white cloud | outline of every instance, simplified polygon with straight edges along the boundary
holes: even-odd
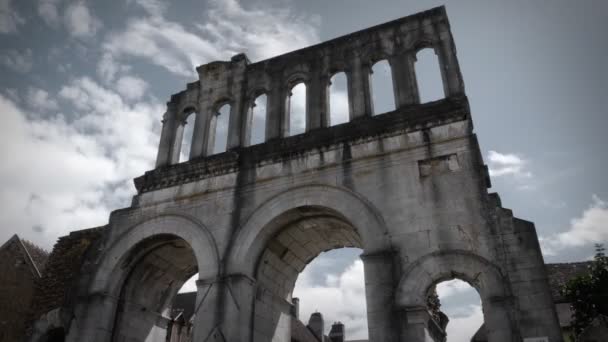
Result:
[[[268,57],[306,46],[318,41],[318,19],[293,15],[289,10],[275,9],[262,10],[258,9],[252,10],[243,8],[236,0],[212,1],[202,21],[207,24],[196,26],[197,31],[193,31],[191,27],[187,28],[178,23],[170,21],[163,17],[164,8],[157,1],[147,0],[135,1],[144,8],[149,15],[145,17],[129,19],[125,31],[109,34],[104,44],[104,50],[116,59],[125,56],[139,57],[164,68],[177,75],[191,77],[195,75],[194,67],[214,60],[230,58],[234,54],[246,51],[251,59]]]
[[[314,260],[299,276],[292,296],[300,298],[300,319],[306,324],[311,314],[317,311],[323,314],[326,325],[327,334],[333,322],[340,321],[344,323],[348,339],[364,339],[368,337],[363,268],[362,260],[357,260],[340,274],[328,274],[325,286],[313,285],[310,268],[314,266]]]
[[[12,0],[0,0],[0,33],[13,33],[17,31],[18,26],[24,24],[25,21],[17,12],[12,6]]]
[[[489,172],[491,177],[512,176],[522,178],[528,178],[532,177],[532,173],[525,168],[527,161],[515,154],[503,154],[492,150],[488,152],[489,168]]]
[[[469,342],[475,333],[484,322],[482,309],[481,305],[467,305],[466,308],[467,315],[463,315],[447,314],[450,320],[446,328],[447,340],[451,342]]]
[[[60,22],[60,18],[58,12],[58,7],[60,0],[39,0],[38,7],[38,12],[39,16],[43,19],[46,24],[54,28],[58,27]]]
[[[59,108],[56,100],[50,98],[48,92],[42,89],[31,87],[29,87],[27,92],[26,103],[32,108],[36,110],[43,111],[55,110]]]
[[[75,2],[66,8],[64,19],[66,28],[72,37],[85,38],[94,36],[101,27],[101,22],[94,16],[90,13],[89,9],[84,2]]]
[[[469,291],[473,288],[467,283],[458,279],[453,279],[453,280],[441,282],[436,287],[437,295],[442,299],[460,294]]]
[[[116,84],[116,88],[119,94],[128,99],[132,100],[136,100],[141,98],[149,86],[147,82],[146,82],[140,78],[132,76],[123,76],[117,80]]]
[[[161,16],[165,12],[168,7],[168,3],[157,0],[127,0],[128,3],[134,3],[142,8],[149,14],[153,16]]]
[[[17,50],[12,49],[7,51],[2,55],[0,57],[0,64],[14,71],[22,73],[27,73],[32,69],[33,63],[33,55],[31,49],[26,49],[21,52]]]
[[[604,243],[608,242],[608,203],[597,196],[593,194],[591,206],[584,210],[580,217],[573,218],[570,222],[570,226],[568,230],[558,233],[554,235],[540,238],[542,248],[544,255],[555,255],[561,250],[565,248],[577,247],[599,243]]]
[[[0,166],[0,178],[7,180],[0,189],[0,201],[5,204],[5,214],[0,217],[0,227],[11,227],[1,232],[0,240],[5,241],[12,232],[17,232],[23,237],[47,247],[59,236],[71,231],[107,223],[109,212],[119,206],[128,204],[128,199],[134,192],[131,180],[152,167],[158,141],[159,126],[158,121],[163,109],[160,105],[140,102],[127,104],[120,95],[85,77],[75,79],[61,89],[60,96],[74,112],[75,119],[68,121],[60,114],[41,119],[31,120],[27,117],[43,117],[39,114],[31,115],[8,98],[0,95],[0,111],[4,116],[3,132],[0,136],[0,159],[7,161]]]

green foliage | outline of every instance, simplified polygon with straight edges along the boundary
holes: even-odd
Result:
[[[596,254],[594,259],[589,267],[589,271],[585,274],[572,279],[562,288],[562,293],[567,300],[571,303],[571,307],[573,311],[573,327],[575,335],[579,335],[599,314],[608,315],[608,258],[605,254],[605,248],[600,243],[595,246]]]

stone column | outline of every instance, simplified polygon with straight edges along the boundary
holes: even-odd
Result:
[[[430,336],[432,336],[428,326],[431,319],[430,315],[426,307],[411,307],[413,308],[408,308],[403,311],[401,316],[402,322],[400,341],[407,342],[424,342],[435,340]]]
[[[508,310],[509,302],[504,298],[487,298],[482,299],[484,319],[484,323],[486,327],[488,341],[505,342],[509,342],[513,341],[512,335],[511,319],[509,316]]]
[[[170,151],[170,164],[175,164],[179,163],[180,156],[183,137],[184,130],[186,122],[181,120],[181,117],[178,121],[177,119],[175,123],[174,135]]]
[[[207,107],[202,104],[201,105],[199,110],[196,114],[191,150],[190,151],[190,158],[198,157],[207,155],[206,151],[207,151],[209,128],[209,120],[214,113],[212,113],[212,109],[206,109]]]
[[[167,109],[163,116],[162,123],[162,128],[159,146],[156,163],[156,167],[159,167],[169,165],[171,161],[171,154],[173,146],[173,142],[175,138],[176,124],[177,123],[175,110],[174,106],[170,103],[167,104]]]
[[[285,125],[285,121],[288,121],[286,109],[287,95],[287,91],[282,83],[280,75],[274,75],[272,82],[272,89],[271,89],[267,99],[267,108],[266,131],[266,140],[283,137],[283,129]]]
[[[412,52],[394,55],[390,60],[391,67],[396,108],[398,109],[408,105],[416,104],[420,102],[414,64],[416,60],[415,54]]]
[[[438,56],[446,97],[464,94],[464,84],[456,55],[456,51],[452,37],[447,23],[438,23],[438,36],[439,40],[435,47],[435,52]]]
[[[227,144],[226,149],[227,151],[234,148],[238,147],[242,145],[241,140],[241,124],[243,120],[246,116],[246,107],[242,102],[240,97],[237,97],[237,99],[230,107],[228,131]]]
[[[329,83],[326,77],[321,75],[319,71],[314,71],[311,80],[307,83],[306,106],[306,132],[317,128],[329,126],[329,97],[328,89]]]
[[[219,279],[197,280],[197,296],[195,306],[193,341],[251,342],[253,302],[255,298],[255,281],[246,276],[242,275],[232,275]]]
[[[370,84],[371,67],[368,62],[363,62],[359,56],[353,56],[349,70],[347,73],[348,87],[349,111],[352,119],[364,116],[370,116],[373,114],[372,91]]]
[[[365,287],[366,295],[368,327],[369,331],[369,341],[374,342],[395,342],[399,341],[398,319],[397,321],[394,314],[394,298],[395,284],[393,275],[394,269],[393,264],[394,254],[391,252],[364,255],[361,256],[364,266]]]
[[[241,146],[251,146],[251,138],[253,126],[253,111],[256,106],[255,102],[255,98],[252,99],[247,99],[243,109],[243,114],[244,114],[240,123],[241,127]]]
[[[118,303],[117,298],[101,293],[97,293],[86,296],[88,297],[75,307],[74,314],[75,319],[72,319],[69,329],[66,333],[66,342],[72,342],[88,341],[95,342],[100,342],[111,341],[117,313],[117,307]]]

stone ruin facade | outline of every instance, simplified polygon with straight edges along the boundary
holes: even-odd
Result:
[[[491,182],[477,140],[445,8],[439,7],[253,64],[242,54],[198,67],[199,80],[171,97],[164,117],[156,168],[135,179],[137,191],[130,207],[113,212],[106,227],[85,231],[86,245],[71,241],[81,252],[71,254],[72,268],[62,280],[69,291],[51,306],[40,309],[31,334],[31,341],[44,341],[46,329],[63,327],[67,341],[165,341],[171,304],[183,282],[198,272],[193,331],[193,341],[289,341],[293,311],[291,293],[299,272],[321,252],[342,247],[357,247],[363,250],[369,340],[376,342],[416,342],[445,340],[445,333],[426,308],[426,298],[436,283],[457,277],[471,284],[481,296],[488,341],[562,341],[534,224],[514,217],[511,211],[502,207],[498,194],[487,192]],[[431,48],[438,58],[445,99],[420,104],[415,67],[417,51]],[[382,59],[390,62],[396,110],[374,115],[370,81],[371,66]],[[350,122],[332,126],[329,115],[328,86],[332,74],[346,72]],[[290,91],[298,82],[306,85],[306,128],[303,134],[290,136]],[[250,145],[253,102],[261,93],[267,96],[265,142]],[[219,106],[230,104],[226,152],[213,154]],[[188,161],[179,162],[186,117],[195,114],[194,133]]]

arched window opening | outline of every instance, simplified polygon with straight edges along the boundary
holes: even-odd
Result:
[[[193,140],[194,126],[196,115],[193,111],[192,113],[187,114],[187,118],[184,122],[182,129],[182,141],[180,150],[179,161],[180,162],[188,161],[189,159],[191,149]]]
[[[380,60],[372,66],[371,88],[373,107],[373,115],[376,115],[396,110],[395,103],[394,92],[391,67],[387,60]]]
[[[421,103],[425,103],[434,101],[445,98],[445,97],[441,72],[437,57],[433,49],[429,48],[426,48],[419,51],[416,55],[415,71],[418,85],[418,89]]]
[[[304,133],[306,129],[306,86],[303,82],[296,85],[291,89],[291,93],[288,99],[289,125],[289,136],[293,136],[299,134]]]
[[[211,137],[212,144],[212,154],[216,154],[224,152],[227,150],[228,132],[229,119],[230,115],[231,107],[229,104],[224,104],[218,111],[213,119],[214,122],[212,122],[213,133]]]
[[[349,122],[349,111],[348,94],[346,73],[342,72],[336,74],[331,78],[329,90],[330,96],[330,102],[329,106],[330,112],[330,124],[331,126]]]
[[[294,337],[289,330],[282,328],[291,322],[292,327],[301,327],[306,336],[306,340],[324,340],[321,335],[329,335],[333,322],[342,322],[342,326],[337,326],[337,330],[346,330],[348,339],[359,338],[364,339],[368,337],[365,288],[365,282],[363,278],[363,264],[359,257],[361,253],[362,241],[356,229],[339,214],[327,208],[308,206],[288,211],[276,219],[283,223],[278,233],[267,244],[258,261],[255,277],[258,284],[268,290],[256,296],[254,327],[261,335],[268,336],[268,340],[289,341]],[[269,306],[274,307],[271,311],[263,309]]]
[[[252,109],[250,144],[251,145],[262,143],[265,141],[266,120],[267,108],[267,96],[264,94],[257,97],[254,102],[254,106]]]
[[[483,329],[478,333],[484,322],[481,300],[477,291],[466,282],[458,279],[454,279],[438,283],[435,288],[430,291],[428,299],[428,309],[437,324],[447,335],[447,342],[466,342],[471,341],[474,335],[483,333]]]

